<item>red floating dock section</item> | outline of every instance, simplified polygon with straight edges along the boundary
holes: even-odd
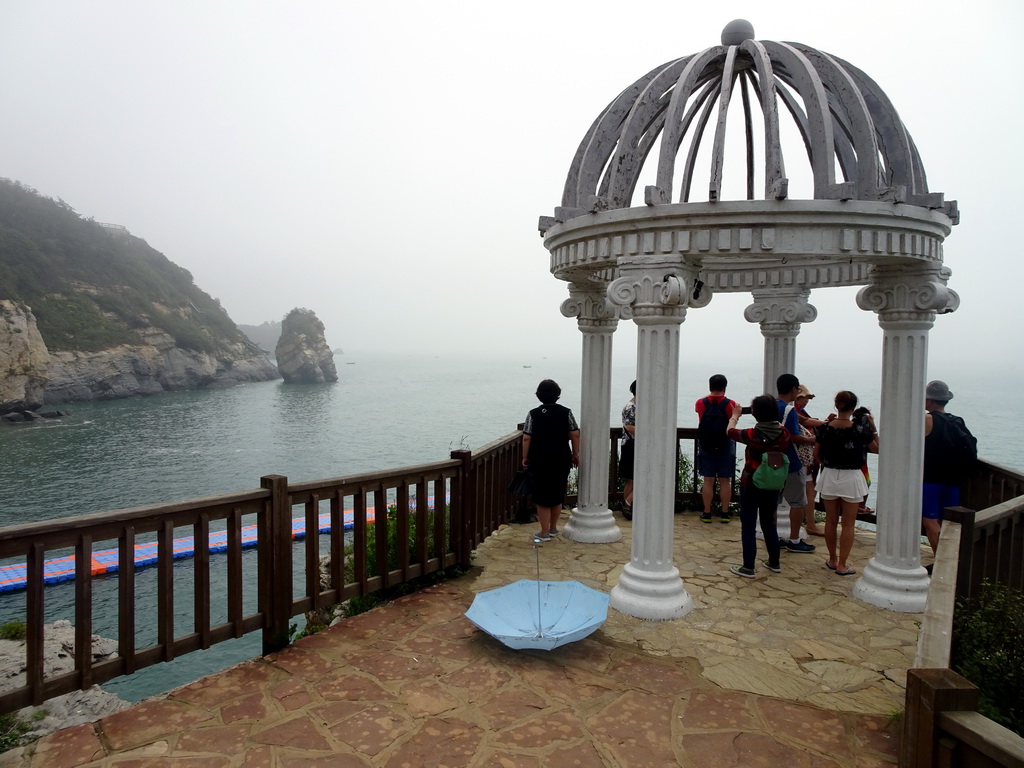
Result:
[[[43,569],[43,584],[53,584],[71,580],[75,577],[75,555],[44,560]],[[0,566],[0,593],[25,589],[27,584],[27,566],[23,563]],[[91,575],[96,576],[118,571],[118,550],[114,548],[92,553]],[[155,564],[157,560],[157,542],[135,545],[134,561],[136,568]],[[180,559],[193,556],[195,552],[194,537],[189,536],[172,540],[173,558]],[[214,531],[209,534],[208,549],[212,554],[227,551],[227,531]],[[257,545],[257,524],[241,527],[241,548],[251,548]],[[303,539],[307,533],[305,517],[292,518],[292,539]],[[330,513],[323,513],[318,516],[318,533],[330,533]],[[343,514],[343,529],[350,530],[354,525],[354,513],[346,510]],[[367,523],[374,523],[374,507],[367,509]]]

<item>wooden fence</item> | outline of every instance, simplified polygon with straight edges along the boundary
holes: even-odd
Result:
[[[471,550],[516,511],[506,486],[521,461],[521,435],[516,431],[476,451],[454,451],[448,460],[393,470],[292,484],[284,476],[266,475],[258,490],[6,527],[0,537],[0,562],[25,562],[26,683],[0,695],[0,715],[45,701],[260,629],[264,654],[287,645],[291,618],[455,565],[469,565]],[[74,553],[74,616],[75,635],[73,671],[44,677],[43,636],[46,612],[45,560],[69,552]],[[117,550],[117,654],[95,664],[92,658],[94,553],[107,543]],[[138,614],[136,544],[156,541],[155,642],[137,648],[137,629],[154,618]],[[196,544],[189,571],[193,585],[184,597],[179,592],[183,574],[176,566],[176,544],[186,533]],[[255,581],[243,578],[243,532],[255,524],[258,543]],[[224,554],[212,556],[206,545],[212,531],[227,531]],[[212,618],[211,592],[222,589],[226,602],[222,617]],[[175,614],[184,612],[192,615],[191,631],[176,630]],[[292,544],[296,516],[307,534],[300,548]],[[225,577],[213,583],[210,564],[221,557]],[[325,563],[330,576],[321,578],[321,563]],[[315,534],[329,526],[329,536]]]
[[[264,654],[288,644],[292,618],[459,564],[469,566],[471,551],[499,526],[523,517],[522,501],[507,493],[507,485],[523,460],[518,430],[474,451],[456,450],[445,461],[392,470],[298,483],[277,475],[264,476],[258,490],[5,527],[0,538],[0,562],[25,562],[26,681],[24,686],[0,694],[0,715],[112,679],[259,630]],[[73,553],[74,609],[70,619],[75,627],[74,671],[44,677],[43,635],[47,612],[44,565],[48,557]],[[95,663],[92,656],[94,554],[113,547],[117,553],[117,654]],[[152,623],[137,594],[136,545],[156,542],[155,638],[139,642]],[[696,429],[677,429],[679,452],[692,458],[688,476],[678,478],[677,503],[686,504],[700,500],[692,459],[695,453]],[[190,570],[176,567],[178,541],[188,535],[196,543],[207,542],[214,531],[226,533],[224,553],[212,555],[207,546],[195,545]],[[621,428],[610,429],[609,500],[618,499],[617,450]],[[256,577],[246,577],[243,567],[244,531],[254,528],[256,533]],[[221,616],[214,617],[212,596],[218,589],[226,604]],[[297,518],[306,534],[300,547],[292,541]],[[191,615],[190,631],[180,632],[181,617],[181,612]],[[192,577],[186,596],[181,594],[186,573]],[[328,535],[311,535],[328,527]],[[221,576],[211,575],[215,563]]]
[[[900,764],[903,768],[1018,766],[1024,768],[1024,739],[978,713],[979,693],[977,686],[949,668],[952,651],[952,626],[963,599],[978,595],[986,581],[1024,590],[1024,474],[982,460],[964,488],[961,501],[967,506],[944,509],[944,520],[914,667],[908,671],[903,737]],[[1021,642],[1021,638],[1005,638],[1005,642]]]

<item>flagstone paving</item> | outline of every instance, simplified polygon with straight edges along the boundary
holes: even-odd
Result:
[[[277,654],[247,662],[93,723],[63,729],[25,748],[0,755],[0,767],[26,765],[35,768],[177,766],[220,768],[225,766],[419,768],[423,767],[582,768],[700,767],[868,768],[895,765],[906,671],[915,655],[919,617],[881,610],[850,599],[854,581],[825,570],[822,539],[817,554],[783,554],[781,574],[759,569],[757,579],[740,579],[728,572],[740,556],[739,523],[703,525],[692,513],[675,516],[675,562],[697,607],[684,618],[668,622],[645,622],[611,610],[608,621],[590,637],[550,652],[510,650],[478,630],[463,615],[476,593],[527,577],[547,579],[575,579],[606,592],[614,585],[630,552],[630,524],[620,520],[625,539],[614,544],[581,544],[558,537],[535,552],[529,534],[535,526],[504,526],[479,547],[471,573],[403,598],[301,640]],[[874,534],[858,531],[851,565],[861,568],[874,551]]]

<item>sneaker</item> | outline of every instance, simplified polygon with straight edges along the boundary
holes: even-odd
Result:
[[[541,531],[537,531],[532,534],[533,539],[538,539],[542,541],[550,541],[552,537],[550,533]]]
[[[722,514],[719,519],[720,523],[725,524],[729,523],[733,519],[731,514]]]
[[[764,567],[771,571],[775,573],[781,573],[781,568],[779,564],[774,564],[776,565],[771,564],[768,560],[762,562]]]
[[[790,552],[805,553],[815,552],[816,547],[813,545],[808,545],[805,541],[801,540],[795,543],[787,540],[785,543],[785,549]]]
[[[730,571],[734,574],[743,577],[752,579],[756,577],[756,573],[753,568],[752,570],[742,566],[731,566]]]
[[[706,512],[701,514],[700,519],[703,523],[712,523],[712,516],[710,512]]]
[[[555,528],[551,528],[548,532],[548,534],[551,538],[559,536],[560,534],[559,530]]]

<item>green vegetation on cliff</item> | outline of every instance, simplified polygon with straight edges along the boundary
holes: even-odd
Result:
[[[177,347],[214,354],[232,344],[249,343],[216,300],[195,286],[191,274],[124,229],[105,226],[79,216],[68,204],[45,197],[19,182],[0,178],[0,297],[26,304],[35,316],[39,330],[49,350],[96,351],[122,344],[141,344],[140,329],[155,327],[174,337]]]

